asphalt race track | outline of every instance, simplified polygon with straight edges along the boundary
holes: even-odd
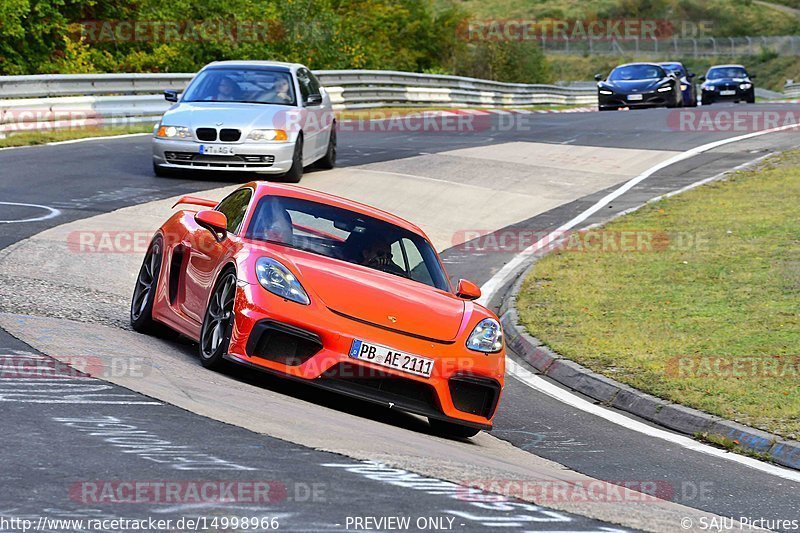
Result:
[[[239,369],[223,375],[202,370],[190,344],[152,339],[128,331],[128,300],[141,253],[75,253],[67,241],[79,231],[149,231],[170,214],[169,197],[206,190],[217,199],[238,182],[216,178],[160,179],[151,175],[147,135],[0,151],[0,326],[0,356],[6,361],[52,361],[52,380],[0,379],[3,425],[0,443],[6,489],[0,495],[0,517],[98,518],[273,517],[287,531],[354,530],[356,517],[409,517],[429,530],[483,531],[499,526],[516,531],[679,530],[681,517],[717,516],[799,520],[800,474],[775,467],[759,469],[632,430],[568,405],[509,375],[494,431],[463,443],[431,436],[424,420]],[[308,171],[301,185],[351,197],[397,213],[421,225],[441,252],[451,276],[485,284],[520,250],[486,251],[469,240],[475,235],[549,231],[572,219],[625,181],[686,150],[747,132],[676,131],[673,110],[646,110],[633,112],[494,115],[505,125],[467,132],[340,131],[339,166],[335,171]],[[584,221],[581,226],[602,221],[652,198],[799,144],[794,132],[769,134],[727,144],[660,170]],[[536,506],[518,499],[488,503],[489,495],[464,489],[472,480],[567,480],[655,483],[666,503],[626,501],[587,505],[554,497]],[[268,485],[267,497],[223,505],[156,502],[148,504],[96,503],[86,491],[111,480],[211,481]],[[144,365],[100,380],[69,371],[55,360],[112,356]],[[109,428],[148,439],[175,452],[156,457],[107,435]],[[498,308],[506,291],[500,290],[490,303]]]

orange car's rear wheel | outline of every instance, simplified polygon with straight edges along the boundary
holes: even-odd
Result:
[[[152,319],[152,313],[163,256],[163,241],[160,236],[152,240],[144,259],[138,275],[131,304],[130,317],[132,328],[136,331],[143,333],[156,333],[160,329],[158,324]]]
[[[433,418],[429,418],[429,423],[434,433],[443,437],[456,438],[468,438],[476,435],[482,430],[475,428]]]
[[[201,331],[199,348],[201,363],[204,367],[213,369],[219,368],[225,364],[224,356],[229,346],[234,318],[234,305],[237,282],[237,277],[234,270],[228,269],[221,275],[212,293],[205,315]]]

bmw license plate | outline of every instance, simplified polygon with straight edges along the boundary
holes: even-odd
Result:
[[[233,146],[217,145],[199,145],[199,154],[206,155],[234,155],[234,151]]]
[[[431,375],[434,361],[431,359],[402,352],[383,346],[366,342],[358,339],[354,339],[349,352],[350,357],[400,371],[428,378]]]
[[[640,101],[643,99],[643,95],[641,94],[629,94],[631,95],[627,95],[627,100],[634,101]]]
[[[720,95],[724,96],[728,96],[735,95],[737,91],[733,90],[722,90],[721,92],[720,90]]]

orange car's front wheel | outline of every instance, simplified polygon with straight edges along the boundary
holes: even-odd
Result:
[[[237,281],[237,277],[234,269],[229,269],[222,274],[217,282],[207,307],[201,331],[199,348],[201,363],[205,368],[218,369],[225,364],[224,356],[228,349],[234,320],[234,305]]]

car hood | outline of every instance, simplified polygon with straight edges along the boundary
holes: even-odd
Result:
[[[278,105],[211,102],[191,102],[178,104],[166,112],[162,120],[163,125],[185,126],[194,129],[200,127],[216,127],[222,122],[221,126],[246,130],[258,128],[266,128],[279,127],[287,122],[287,115],[299,113],[298,108]]]
[[[653,90],[662,85],[664,80],[660,79],[656,80],[624,80],[610,81],[606,82],[606,85],[621,92],[645,92]]]
[[[299,279],[312,298],[316,295],[331,311],[349,318],[406,334],[442,342],[451,342],[457,338],[465,312],[465,302],[454,295],[417,282],[362,266],[301,251],[289,249],[282,254],[295,266],[299,274]]]
[[[747,83],[751,83],[748,78],[719,78],[721,79],[707,80],[703,85],[709,86],[728,85],[732,84]]]

